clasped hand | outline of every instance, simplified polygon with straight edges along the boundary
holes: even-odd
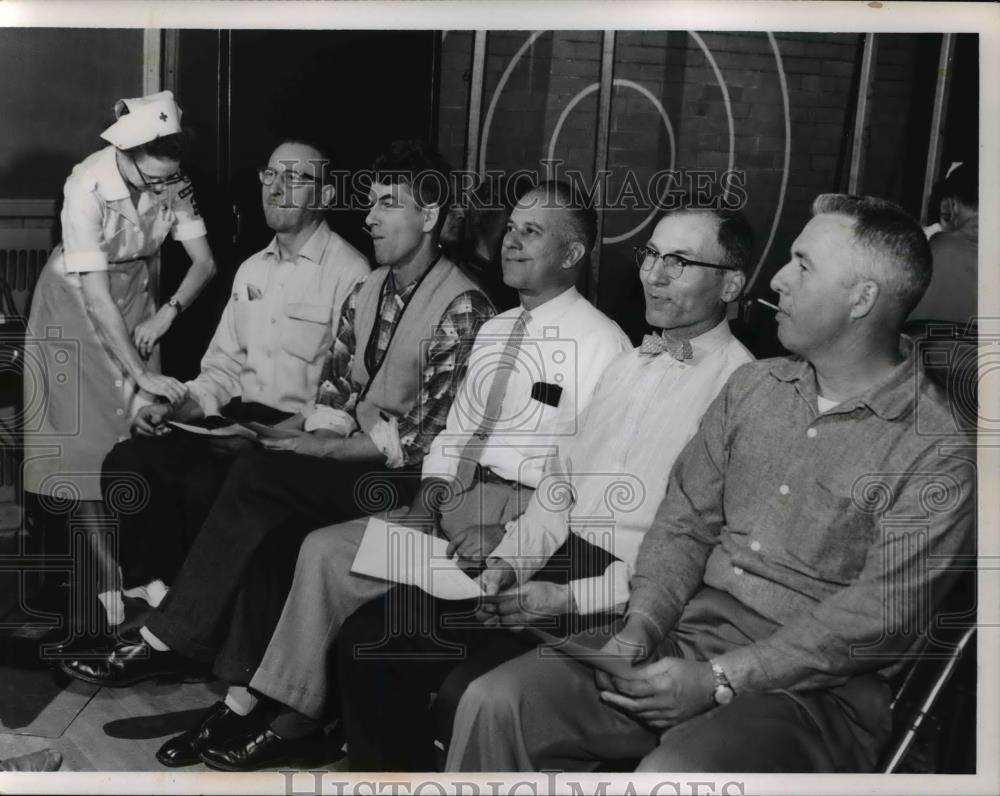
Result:
[[[709,663],[674,657],[664,657],[648,663],[653,648],[650,634],[627,626],[606,644],[602,651],[627,657],[634,663],[634,676],[615,676],[595,669],[595,680],[602,701],[655,730],[662,730],[678,724],[711,708],[714,703],[712,697],[714,677]]]
[[[491,559],[479,578],[485,597],[477,611],[476,618],[488,626],[501,626],[516,631],[543,618],[576,613],[578,608],[570,585],[530,580],[518,586],[513,568],[509,563],[501,559]]]

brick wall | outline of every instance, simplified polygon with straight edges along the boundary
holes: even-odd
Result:
[[[776,228],[752,293],[766,295],[769,278],[785,260],[792,240],[809,217],[809,205],[818,193],[846,189],[857,82],[863,41],[862,34],[780,33],[774,35],[786,82],[791,133],[789,167],[785,175],[785,113],[778,59],[766,33],[701,32],[704,49],[693,35],[679,31],[618,32],[613,77],[641,86],[658,101],[673,131],[675,157],[671,158],[670,135],[659,108],[645,93],[627,84],[616,84],[612,98],[608,195],[613,204],[603,215],[606,243],[602,252],[597,302],[634,336],[642,330],[642,302],[629,247],[645,241],[651,229],[649,179],[661,169],[723,171],[730,164],[745,176],[746,212],[759,237],[758,254]],[[599,80],[602,34],[595,31],[546,32],[538,37],[511,72],[487,132],[486,168],[536,169],[547,154],[558,117],[576,95]],[[927,136],[923,116],[933,98],[933,89],[914,92],[915,74],[929,60],[936,65],[937,36],[880,34],[871,121],[872,129],[864,189],[918,207]],[[554,145],[554,155],[589,181],[593,180],[599,92],[593,91],[569,113]],[[500,76],[531,33],[494,31],[489,34],[483,104],[483,120]],[[467,108],[468,83],[455,87],[455,78],[442,78],[442,109]],[[465,135],[465,116],[452,123],[462,131],[447,130],[443,112],[440,141],[454,153]],[[460,57],[452,48],[470,54],[472,41],[450,33],[444,44],[443,64]],[[720,72],[728,97],[734,130],[730,137],[725,95],[708,54]],[[704,177],[718,196],[724,187],[711,175]],[[448,96],[461,88],[465,93],[462,102]],[[788,180],[779,214],[782,179]]]

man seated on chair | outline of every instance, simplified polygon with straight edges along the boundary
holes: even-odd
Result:
[[[940,215],[942,230],[929,239],[933,261],[933,275],[930,285],[919,303],[910,314],[913,319],[956,323],[962,330],[977,318],[978,310],[978,161],[960,163],[944,180],[940,189]]]
[[[125,638],[106,656],[68,661],[61,667],[69,675],[94,684],[117,687],[184,672],[190,661],[213,665],[218,676],[235,683],[244,676],[249,658],[255,667],[279,616],[301,540],[312,528],[398,506],[414,493],[424,452],[445,422],[477,330],[494,312],[483,292],[441,254],[437,243],[450,180],[448,165],[425,142],[397,142],[375,162],[367,220],[379,268],[352,292],[341,315],[337,335],[324,363],[314,411],[298,417],[300,429],[289,438],[263,438],[265,448],[238,457],[162,605],[149,614],[137,638]],[[254,630],[239,648],[225,645],[232,625]],[[242,711],[236,695],[229,700],[237,715]],[[241,588],[245,582],[258,581],[252,590]]]
[[[473,346],[466,377],[450,410],[444,431],[437,435],[423,463],[421,489],[402,522],[428,531],[439,530],[471,565],[477,565],[504,532],[503,524],[522,512],[541,476],[544,461],[576,428],[578,413],[586,406],[606,365],[630,344],[617,325],[587,301],[575,288],[596,239],[597,213],[576,201],[568,184],[552,180],[527,191],[510,217],[503,266],[506,283],[518,291],[521,305],[483,324]],[[195,746],[192,758],[226,770],[248,770],[283,762],[306,762],[328,717],[323,714],[328,691],[326,664],[329,648],[345,619],[358,607],[390,588],[386,582],[350,573],[368,517],[313,531],[301,546],[290,596],[260,667],[240,681],[285,709],[257,711],[258,721],[241,736],[226,738],[216,733],[218,708],[209,712],[201,725],[173,742]]]
[[[265,249],[246,260],[237,271],[229,300],[202,361],[200,374],[187,384],[187,397],[180,407],[158,402],[139,409],[133,425],[133,438],[118,443],[103,461],[102,489],[107,506],[116,513],[124,585],[133,589],[125,593],[158,604],[199,530],[238,451],[250,446],[172,431],[167,421],[192,421],[227,410],[242,418],[274,423],[292,416],[315,398],[325,354],[330,347],[343,304],[357,283],[370,273],[365,257],[328,227],[324,215],[334,196],[329,157],[321,146],[292,137],[280,141],[260,174],[264,219],[276,236]],[[120,595],[105,595],[105,599],[120,602],[115,614],[119,623],[123,617]],[[138,493],[144,499],[128,501]]]
[[[472,682],[458,707],[447,763],[449,770],[500,771],[555,769],[593,770],[601,760],[641,760],[638,771],[871,772],[890,729],[889,694],[884,677],[898,671],[924,632],[930,609],[951,579],[948,564],[971,547],[975,508],[975,447],[954,429],[945,398],[927,378],[900,327],[930,280],[930,250],[921,229],[902,209],[884,200],[828,194],[814,201],[812,218],[792,245],[791,260],[774,277],[781,343],[797,356],[754,362],[735,373],[674,465],[662,503],[639,551],[624,621],[602,649],[631,663],[631,669],[615,677],[564,656],[524,655]]]
[[[532,635],[505,630],[535,621],[556,634],[597,624],[623,610],[640,540],[653,519],[673,461],[696,430],[703,413],[734,371],[753,358],[730,332],[725,309],[741,294],[753,247],[752,231],[742,214],[715,210],[688,210],[671,213],[657,224],[647,244],[636,248],[636,261],[645,296],[647,322],[661,333],[647,336],[640,348],[622,354],[608,367],[574,438],[566,442],[525,512],[491,552],[480,582],[494,601],[483,605],[437,600],[412,587],[400,587],[360,609],[346,622],[338,644],[344,726],[351,770],[430,770],[435,766],[434,739],[446,742],[454,709],[466,685],[479,675],[534,647]],[[396,629],[409,627],[430,628],[416,637]],[[433,715],[428,707],[432,692],[438,692]]]

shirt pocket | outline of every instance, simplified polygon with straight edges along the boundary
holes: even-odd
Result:
[[[264,320],[262,310],[263,302],[259,301],[240,300],[232,302],[234,323],[236,337],[241,347],[245,350],[249,348],[254,330],[259,329]]]
[[[290,302],[286,305],[285,316],[282,320],[281,337],[281,346],[288,353],[307,362],[311,362],[328,348],[332,342],[331,321],[333,308],[328,305],[314,304],[302,302]]]
[[[853,481],[831,477],[817,477],[809,495],[805,496],[797,529],[790,529],[785,545],[788,555],[828,582],[846,584],[853,582],[862,570],[874,539],[876,527],[874,518],[860,508],[854,494]]]

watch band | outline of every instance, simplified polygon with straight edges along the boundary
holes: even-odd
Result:
[[[169,306],[173,307],[179,315],[183,310],[183,306],[178,298],[174,296],[167,302]]]

